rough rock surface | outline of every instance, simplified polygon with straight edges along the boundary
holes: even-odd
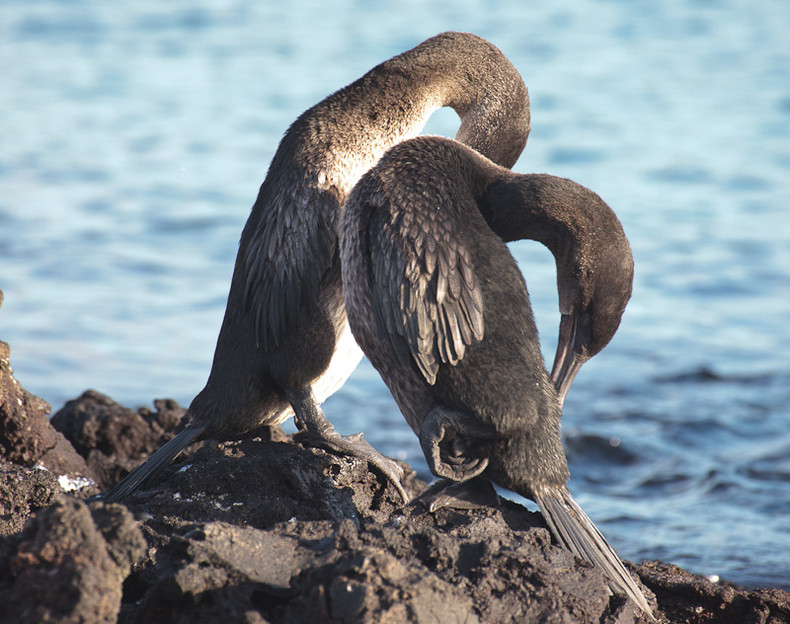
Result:
[[[13,464],[0,459],[0,537],[16,534],[22,530],[27,519],[36,510],[47,506],[63,498],[64,494],[56,476],[47,470],[39,468],[30,468]]]
[[[64,407],[54,414],[51,420],[52,426],[63,435],[84,458],[97,484],[103,491],[116,482],[171,437],[175,428],[180,422],[185,411],[173,400],[154,400],[155,412],[143,407],[137,411],[120,406],[110,398],[93,390],[88,390],[75,400],[68,401]]]
[[[0,471],[0,622],[244,623],[361,622],[403,623],[625,623],[649,621],[624,599],[608,595],[603,575],[553,543],[540,515],[508,501],[476,510],[441,510],[432,515],[417,507],[402,508],[396,491],[362,462],[299,446],[280,434],[220,444],[208,442],[172,463],[156,481],[121,505],[84,501],[64,492],[56,471],[36,468],[52,434],[46,427],[28,427],[28,406],[34,413],[41,405],[13,381],[6,357],[0,369],[4,420]],[[58,412],[57,422],[106,487],[106,475],[124,475],[133,462],[171,434],[182,411],[172,402],[158,402],[156,412],[126,410],[100,394],[88,392]],[[749,591],[710,581],[659,561],[634,567],[661,622],[702,624],[712,622],[777,624],[790,621],[790,594],[776,589]],[[413,495],[425,487],[410,471],[405,488]]]
[[[46,401],[25,391],[13,376],[13,371],[10,364],[10,349],[8,343],[0,342],[0,456],[7,461],[24,466],[41,465],[56,474],[80,478],[90,478],[91,474],[83,459],[66,439],[52,427],[48,419],[51,408]]]
[[[128,510],[119,505],[94,505],[92,509],[76,498],[66,498],[34,514],[20,535],[15,535],[3,544],[1,549],[3,564],[0,568],[0,622],[12,622],[20,624],[47,622],[116,622],[120,611],[123,583],[133,562],[143,555],[146,545],[141,532]]]

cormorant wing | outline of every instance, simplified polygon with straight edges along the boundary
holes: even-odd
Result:
[[[246,271],[244,290],[246,304],[255,318],[257,344],[266,349],[277,347],[283,335],[304,314],[315,307],[320,283],[337,258],[338,248],[338,236],[337,231],[340,207],[339,195],[335,190],[301,186],[297,194],[268,192],[265,182],[255,207],[263,203],[265,209],[259,212],[257,220],[250,219],[242,236],[240,251]]]
[[[390,210],[376,211],[369,225],[373,290],[372,299],[380,339],[389,341],[401,362],[412,358],[429,384],[434,384],[440,364],[455,364],[463,358],[467,346],[482,339],[484,331],[482,291],[474,271],[470,254],[458,234],[462,224],[456,222],[453,216],[459,213],[426,204],[415,205],[413,196],[393,205],[397,198],[389,198]]]

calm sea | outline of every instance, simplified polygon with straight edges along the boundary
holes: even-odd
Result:
[[[0,312],[0,339],[10,342],[16,376],[26,388],[58,407],[90,386],[133,408],[167,396],[187,405],[206,380],[224,307],[239,235],[280,137],[300,112],[378,63],[445,29],[472,31],[496,43],[522,72],[532,97],[533,133],[515,170],[568,176],[597,191],[616,210],[632,243],[636,264],[635,292],[616,338],[578,377],[565,404],[564,427],[575,496],[625,557],[634,560],[660,558],[749,586],[790,586],[790,43],[790,4],[784,0],[559,1],[332,2],[154,2],[3,0],[0,7],[0,282],[6,300]],[[342,433],[363,430],[374,445],[427,473],[420,448],[375,372],[366,362],[325,408]],[[553,358],[558,320],[553,258],[536,243],[512,245],[527,279],[547,358]],[[445,110],[433,119],[427,131],[453,136],[458,119]]]

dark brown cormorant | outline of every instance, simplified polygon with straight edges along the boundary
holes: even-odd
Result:
[[[390,146],[418,134],[433,111],[444,106],[452,107],[462,120],[456,138],[505,167],[513,166],[524,147],[529,131],[529,102],[526,88],[518,72],[497,48],[474,34],[442,33],[387,61],[303,113],[287,131],[278,148],[242,234],[224,317],[207,385],[190,403],[187,426],[106,494],[103,500],[114,501],[125,497],[171,461],[185,447],[198,438],[233,439],[261,425],[277,425],[293,414],[303,442],[366,459],[394,483],[406,500],[400,481],[403,472],[396,462],[379,454],[359,435],[339,436],[319,405],[345,382],[362,357],[346,325],[338,245],[338,224],[345,197],[362,174],[372,166]]]
[[[503,240],[536,239],[547,245],[556,257],[562,314],[575,319],[576,331],[561,338],[570,350],[587,357],[607,343],[616,330],[631,291],[633,265],[630,249],[615,214],[596,194],[569,180],[546,175],[516,175],[457,142],[439,137],[420,137],[395,145],[357,184],[348,198],[341,220],[341,259],[348,321],[356,339],[393,394],[406,419],[419,438],[430,469],[437,476],[460,484],[479,476],[535,501],[558,541],[577,555],[603,568],[613,589],[626,595],[652,616],[646,599],[613,550],[572,497],[566,485],[569,473],[560,437],[561,401],[545,367],[524,279]],[[561,390],[571,381],[559,377]]]

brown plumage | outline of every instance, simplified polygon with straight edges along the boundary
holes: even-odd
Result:
[[[340,452],[363,457],[393,481],[405,498],[399,482],[401,470],[395,462],[378,454],[359,436],[340,437],[321,411],[320,403],[342,385],[362,357],[348,330],[342,294],[337,231],[341,206],[354,183],[391,146],[418,133],[432,112],[443,105],[454,108],[462,120],[456,137],[504,166],[512,166],[524,147],[529,130],[529,102],[526,88],[517,71],[496,47],[473,34],[442,33],[374,68],[362,77],[303,113],[290,127],[281,141],[242,234],[225,313],[207,385],[190,404],[186,428],[105,495],[105,501],[120,500],[168,463],[193,439],[211,437],[230,440],[260,425],[276,425],[294,414],[302,440]]]

